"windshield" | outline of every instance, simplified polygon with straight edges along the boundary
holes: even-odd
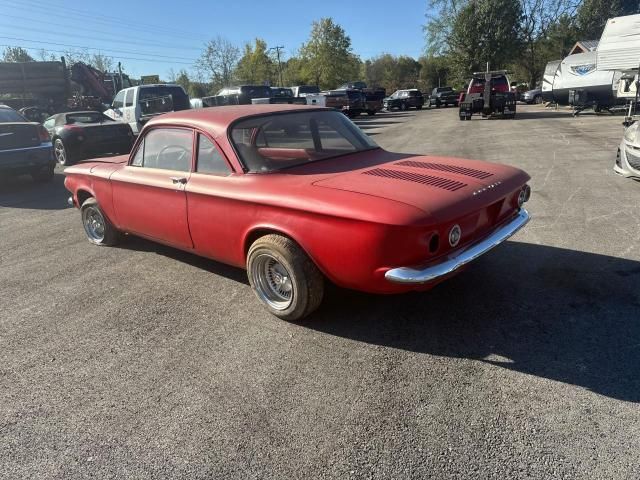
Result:
[[[378,148],[378,146],[341,113],[332,111],[315,111],[311,112],[295,112],[253,117],[238,122],[231,129],[231,139],[242,162],[250,172],[269,172],[352,153]]]
[[[0,123],[13,122],[26,122],[27,120],[15,111],[11,109],[6,108],[2,108],[0,111]]]
[[[66,124],[79,123],[87,124],[92,123],[101,123],[107,121],[112,121],[110,118],[98,112],[85,112],[81,113],[68,114],[66,117]]]

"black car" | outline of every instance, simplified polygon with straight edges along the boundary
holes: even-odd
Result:
[[[53,140],[55,159],[62,165],[70,165],[80,160],[110,155],[128,154],[133,144],[134,138],[131,128],[128,124],[116,121],[99,112],[91,111],[59,113],[50,117],[44,122],[44,126]]]
[[[383,100],[383,108],[388,111],[395,109],[406,110],[410,108],[422,109],[424,104],[424,98],[422,92],[417,89],[396,90],[392,95]]]
[[[50,136],[43,126],[29,121],[8,106],[0,105],[0,176],[29,174],[37,181],[47,181],[53,179],[55,164]]]
[[[450,105],[454,106],[458,106],[459,100],[459,96],[457,92],[451,87],[438,87],[434,88],[430,97],[430,105],[440,109],[441,105],[446,107]]]

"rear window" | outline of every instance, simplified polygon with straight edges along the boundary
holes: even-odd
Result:
[[[172,109],[176,111],[181,110],[190,109],[189,97],[180,86],[154,86],[152,87],[141,87],[139,94],[139,102],[144,102],[165,97],[171,97]]]
[[[70,114],[66,116],[66,123],[69,124],[81,123],[85,124],[92,123],[101,123],[107,121],[112,121],[110,118],[98,112],[87,112],[83,113],[78,113]]]
[[[298,92],[300,93],[307,94],[316,94],[320,92],[320,91],[319,87],[315,86],[302,86],[298,88]]]
[[[452,87],[439,87],[438,89],[437,87],[437,92],[440,93],[450,92],[453,91]]]
[[[2,108],[0,111],[0,122],[4,123],[9,122],[27,122],[27,120],[15,111],[11,109],[6,108]]]
[[[376,144],[352,123],[341,113],[333,111],[314,111],[310,112],[299,112],[252,117],[239,121],[231,127],[231,140],[242,162],[250,172],[268,172],[325,159],[376,148]]]
[[[240,89],[242,94],[247,96],[250,98],[271,98],[271,91],[270,87],[266,86],[242,86]]]

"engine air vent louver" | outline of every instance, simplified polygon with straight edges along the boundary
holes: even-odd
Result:
[[[395,165],[417,168],[421,168],[446,172],[455,173],[479,179],[485,179],[494,175],[488,172],[469,168],[450,165],[436,163],[424,162],[407,160],[405,161],[396,162]]]
[[[362,172],[363,174],[401,180],[419,183],[451,191],[456,191],[468,185],[467,184],[454,180],[452,180],[439,177],[389,169],[378,168]]]

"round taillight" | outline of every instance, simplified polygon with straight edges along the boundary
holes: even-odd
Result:
[[[456,224],[451,229],[449,233],[449,244],[453,247],[457,246],[460,241],[462,234],[460,226]]]

